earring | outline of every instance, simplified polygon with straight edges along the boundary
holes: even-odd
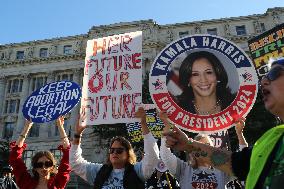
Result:
[[[188,83],[188,87],[190,87],[190,83]]]
[[[218,80],[217,79],[217,83],[220,83],[222,81]]]

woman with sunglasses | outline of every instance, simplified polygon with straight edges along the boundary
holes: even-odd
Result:
[[[143,108],[140,107],[138,111],[135,114],[136,117],[141,119],[141,127],[144,140],[144,150],[145,154],[143,160],[139,162],[136,162],[136,156],[130,142],[123,137],[119,136],[112,139],[109,147],[106,164],[94,163],[88,162],[82,157],[81,140],[82,132],[85,130],[86,126],[82,126],[78,123],[75,128],[75,133],[70,152],[70,164],[74,172],[89,183],[94,186],[95,189],[107,189],[111,188],[120,189],[144,189],[145,187],[144,183],[153,173],[158,162],[159,150],[156,141],[146,125],[146,114]]]
[[[203,161],[229,174],[237,176],[241,180],[246,180],[246,189],[261,188],[271,188],[269,189],[283,188],[284,184],[284,164],[283,160],[284,154],[284,124],[272,128],[259,138],[258,140],[252,148],[245,148],[239,152],[231,152],[211,147],[197,142],[187,137],[182,131],[175,127],[174,130],[166,133],[167,138],[166,142],[167,146],[181,150],[185,150],[189,152],[194,152],[199,151],[200,153],[207,154],[203,157]],[[262,78],[260,84],[265,108],[283,121],[284,117],[284,59],[282,58],[272,61],[270,70],[266,76]]]
[[[173,154],[170,149],[166,147],[166,138],[162,137],[161,141],[160,152],[161,158],[162,160],[168,168],[170,173],[176,177],[180,184],[180,189],[203,188],[210,188],[223,189],[227,183],[234,178],[227,174],[226,173],[214,168],[206,162],[202,161],[202,156],[205,155],[199,152],[188,153],[189,160],[188,162],[184,161]],[[200,143],[205,144],[209,146],[214,146],[212,141],[208,135],[199,134],[193,138]],[[170,129],[170,125],[167,114],[164,112],[160,112],[159,115],[160,118],[163,122],[165,126],[163,131],[167,133]]]
[[[63,155],[57,171],[56,165],[56,161],[53,155],[50,151],[42,151],[38,152],[33,156],[32,161],[32,171],[33,175],[30,175],[25,164],[22,159],[22,154],[27,146],[24,142],[31,127],[33,123],[29,121],[26,121],[25,125],[17,141],[10,144],[11,151],[10,152],[9,162],[13,169],[13,173],[16,179],[16,182],[20,189],[64,189],[69,179],[70,168],[69,163],[69,152],[70,146],[69,141],[64,129],[64,117],[60,117],[56,122],[60,135],[62,144],[57,148],[63,152]]]

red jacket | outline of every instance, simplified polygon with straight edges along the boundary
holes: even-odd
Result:
[[[27,170],[26,166],[22,159],[22,154],[26,147],[25,143],[21,148],[16,145],[16,142],[12,142],[10,145],[10,150],[11,148],[9,159],[9,163],[13,168],[13,173],[16,179],[16,182],[20,189],[34,189],[38,185],[38,181],[31,176]],[[50,178],[48,182],[48,189],[64,189],[70,177],[69,174],[71,171],[69,164],[69,151],[70,147],[66,148],[68,149],[63,149],[63,148],[62,144],[57,148],[63,152],[63,154],[60,165],[59,164],[58,172],[55,176],[51,177]]]

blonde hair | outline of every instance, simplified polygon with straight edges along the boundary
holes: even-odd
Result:
[[[208,135],[203,134],[199,134],[195,136],[194,139],[195,140],[200,141],[202,139],[206,139],[208,142],[210,146],[214,146],[214,145],[211,139]]]

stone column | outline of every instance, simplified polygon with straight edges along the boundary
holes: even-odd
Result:
[[[5,76],[1,75],[3,76],[0,76],[0,100],[1,98],[0,103],[0,116],[4,115],[3,114],[4,109],[4,105],[5,89],[5,85],[6,83]]]
[[[17,139],[20,134],[23,128],[25,123],[25,119],[22,113],[22,108],[29,94],[29,86],[30,78],[28,74],[24,74],[20,76],[23,78],[23,84],[21,93],[20,98],[19,110],[18,115],[16,126],[13,133],[13,139]]]
[[[4,106],[5,102],[4,104],[5,98],[5,88],[6,82],[5,77],[6,76],[2,75],[0,77],[0,100],[1,98],[0,103],[0,138],[2,138],[2,134],[4,129],[4,117],[3,119]]]
[[[70,124],[71,126],[71,134],[73,134],[74,126],[76,124],[79,113],[80,107],[81,102],[79,101],[76,107],[74,107],[71,111],[71,115],[68,122],[68,127],[66,129],[67,135],[69,132]],[[73,71],[73,81],[80,85],[82,87],[81,81],[83,73],[83,70],[78,68],[79,69],[75,69],[71,70]],[[72,138],[72,135],[71,136]]]
[[[231,36],[230,26],[229,22],[226,22],[224,26],[224,30],[225,36],[229,36],[227,37]]]

